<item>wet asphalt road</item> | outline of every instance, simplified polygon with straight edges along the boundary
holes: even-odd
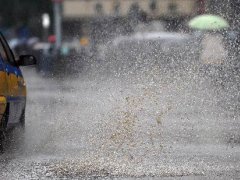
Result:
[[[0,157],[0,179],[97,179],[160,179],[209,179],[238,179],[240,175],[240,122],[239,113],[236,109],[237,104],[236,100],[237,92],[234,88],[224,88],[214,85],[208,80],[186,74],[182,76],[171,78],[130,79],[124,80],[120,78],[79,76],[74,78],[55,79],[44,78],[36,73],[34,69],[25,68],[24,73],[28,86],[28,97],[26,117],[26,128],[24,144],[17,150],[10,150]]]

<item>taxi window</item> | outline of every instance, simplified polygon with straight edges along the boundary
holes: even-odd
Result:
[[[7,62],[7,56],[6,51],[5,51],[3,46],[1,42],[0,43],[0,59],[4,61],[5,62]]]
[[[3,57],[5,62],[8,63],[13,66],[16,66],[16,64],[14,56],[6,40],[0,32],[0,45],[3,50],[5,53],[4,57]]]

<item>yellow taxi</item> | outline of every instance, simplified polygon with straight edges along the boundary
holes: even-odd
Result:
[[[21,71],[19,67],[22,66],[32,65],[36,64],[36,60],[34,56],[28,55],[24,55],[20,56],[18,60],[16,60],[13,53],[3,35],[0,32],[0,151],[4,150],[3,149],[3,144],[5,137],[5,133],[9,130],[14,128],[18,126],[24,128],[25,124],[25,118],[26,96],[26,85]]]

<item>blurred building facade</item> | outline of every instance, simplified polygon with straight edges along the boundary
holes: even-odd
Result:
[[[155,18],[163,17],[182,16],[186,16],[193,15],[197,13],[203,13],[208,12],[216,14],[220,14],[229,18],[230,14],[228,13],[234,11],[236,14],[236,9],[237,7],[240,14],[239,8],[240,0],[65,0],[63,6],[63,13],[65,18],[80,18],[106,16],[127,16],[131,9],[131,7],[137,4],[141,10],[143,10],[146,14]]]
[[[99,39],[99,37],[110,37],[112,34],[132,31],[132,27],[138,23],[147,22],[154,20],[160,20],[166,22],[168,30],[172,30],[185,29],[186,21],[192,17],[199,14],[208,13],[218,14],[231,21],[235,20],[237,10],[236,5],[240,0],[63,0],[63,18],[65,34],[84,35],[89,34],[95,39]]]
[[[154,20],[160,20],[164,21],[169,25],[169,29],[175,29],[188,17],[201,13],[205,11],[205,0],[63,0],[63,14],[64,30],[65,34],[85,34],[90,32],[91,35],[101,33],[101,36],[110,36],[113,32],[119,31],[119,33],[130,32],[132,31],[134,25],[143,22],[148,22]],[[99,32],[96,32],[98,28]]]
[[[141,10],[149,16],[154,18],[165,17],[171,17],[186,16],[190,15],[194,13],[198,10],[199,4],[203,0],[144,0],[65,0],[63,6],[63,13],[65,18],[87,18],[92,17],[107,16],[111,17],[115,16],[126,17],[134,6],[138,6]]]

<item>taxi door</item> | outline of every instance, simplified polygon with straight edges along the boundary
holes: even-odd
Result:
[[[6,79],[6,74],[4,70],[4,65],[3,60],[0,52],[0,124],[2,123],[1,121],[6,109],[6,97],[8,89],[8,87]]]
[[[19,122],[21,115],[25,106],[26,97],[22,89],[23,87],[21,86],[23,77],[21,72],[19,68],[16,64],[14,57],[6,41],[0,33],[0,49],[2,56],[3,61],[3,65],[6,77],[7,84],[7,88],[8,90],[6,95],[8,104],[9,104],[9,109],[8,126],[10,126]]]
[[[5,68],[3,60],[1,53],[1,49],[0,52],[0,96],[4,96],[6,97],[8,93],[8,87],[6,77]]]

